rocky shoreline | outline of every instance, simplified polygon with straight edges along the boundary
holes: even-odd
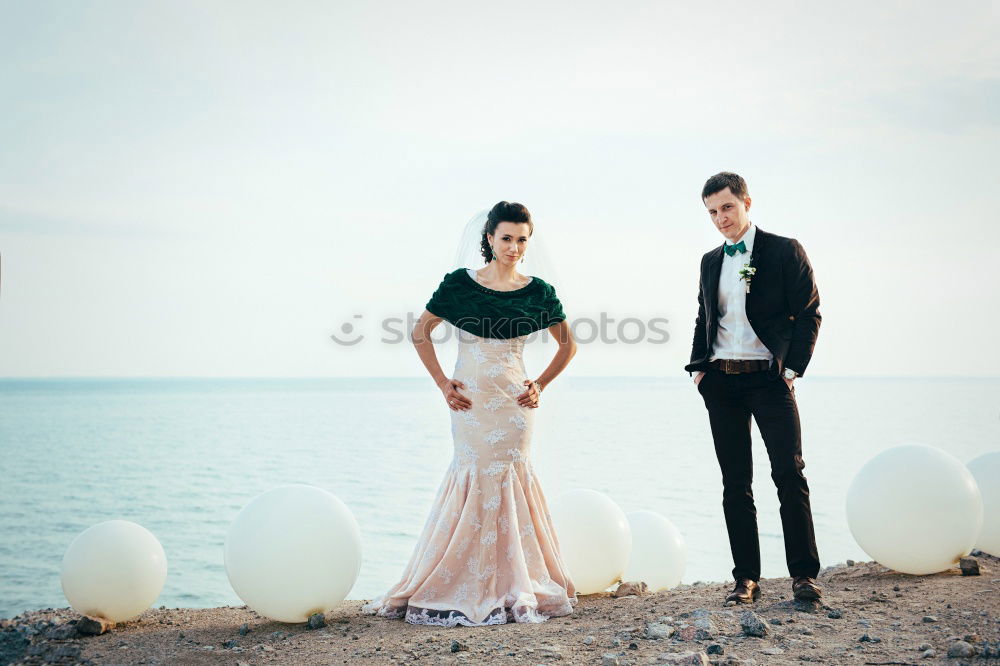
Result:
[[[11,664],[329,664],[352,663],[395,664],[598,664],[602,666],[655,664],[797,664],[808,661],[832,664],[1000,664],[1000,559],[976,551],[963,567],[928,576],[903,575],[871,562],[842,564],[825,569],[818,578],[825,595],[819,604],[793,601],[790,578],[761,579],[762,598],[750,607],[723,604],[731,583],[696,583],[649,595],[641,587],[582,597],[573,615],[534,625],[518,624],[472,628],[421,627],[360,614],[361,601],[345,601],[335,610],[299,625],[287,625],[264,618],[244,606],[206,609],[154,608],[133,621],[106,628],[65,608],[30,611],[0,622],[0,666]]]

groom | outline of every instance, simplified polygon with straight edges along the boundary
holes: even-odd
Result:
[[[760,558],[756,513],[752,491],[751,416],[757,423],[770,460],[771,476],[777,488],[787,564],[795,599],[816,600],[823,594],[815,580],[819,567],[807,482],[803,472],[800,425],[794,391],[794,379],[803,375],[813,352],[821,321],[818,292],[809,260],[799,241],[760,230],[748,219],[751,201],[744,178],[725,171],[708,178],[701,195],[712,221],[727,241],[702,256],[696,321],[690,362],[684,369],[698,374],[693,378],[706,405],[723,482],[723,507],[734,564],[735,587],[726,600],[747,604],[759,598]]]

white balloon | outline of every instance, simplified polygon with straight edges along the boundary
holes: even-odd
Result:
[[[995,556],[1000,556],[1000,451],[994,451],[980,456],[969,462],[967,466],[976,481],[981,494],[983,505],[983,521],[980,533],[974,546],[978,549]]]
[[[266,617],[283,622],[304,622],[314,613],[326,613],[344,600],[357,579],[361,564],[361,540],[359,527],[349,508],[337,497],[323,489],[303,484],[292,484],[267,491],[250,501],[240,512],[231,525],[225,542],[224,557],[226,571],[233,590],[247,605]]]
[[[93,525],[75,537],[65,553],[61,567],[61,586],[70,606],[81,614],[114,622],[121,622],[137,618],[154,603],[162,591],[167,575],[167,559],[161,544],[149,530],[133,522],[122,520],[111,520]]]
[[[616,503],[607,496],[594,490],[576,489],[560,495],[551,503],[550,511],[563,559],[578,594],[591,594],[603,591],[617,581],[621,580],[631,549],[631,535],[628,520]]]
[[[954,566],[961,557],[971,552],[982,525],[982,502],[976,482],[969,470],[953,456],[931,446],[911,444],[894,447],[881,452],[865,464],[855,477],[848,490],[846,502],[848,525],[858,545],[878,563],[900,572],[921,575],[939,572]]]
[[[627,513],[632,539],[632,546],[630,556],[623,577],[624,581],[644,581],[652,592],[673,588],[680,583],[686,564],[687,553],[685,540],[680,532],[672,522],[661,514],[648,509]]]

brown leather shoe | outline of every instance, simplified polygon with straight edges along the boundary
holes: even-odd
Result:
[[[822,590],[811,577],[800,576],[794,578],[792,585],[793,595],[795,599],[804,600],[818,600],[822,595]]]
[[[758,583],[750,579],[744,578],[737,580],[734,588],[730,594],[726,597],[726,601],[734,601],[738,603],[752,603],[761,597],[761,591]]]

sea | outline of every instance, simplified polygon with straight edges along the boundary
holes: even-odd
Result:
[[[73,538],[92,524],[120,518],[142,524],[160,540],[168,559],[168,578],[156,606],[200,608],[242,604],[228,583],[222,551],[229,526],[243,506],[259,494],[283,484],[306,483],[329,491],[345,502],[361,525],[363,564],[348,599],[371,599],[400,578],[452,455],[449,412],[432,380],[425,378],[340,378],[328,379],[0,379],[0,618],[32,609],[67,606],[60,584],[61,559]],[[531,457],[548,500],[577,487],[604,492],[626,512],[650,509],[670,518],[684,536],[688,557],[682,583],[730,580],[732,563],[721,505],[721,480],[703,402],[689,378],[560,377],[546,389],[536,418]],[[845,513],[846,492],[855,474],[870,458],[886,448],[907,443],[934,445],[963,461],[1000,448],[1000,378],[837,378],[808,376],[795,381],[803,434],[803,451],[822,566],[869,558],[852,539]],[[753,428],[754,481],[764,577],[787,576],[777,500],[764,445]]]

